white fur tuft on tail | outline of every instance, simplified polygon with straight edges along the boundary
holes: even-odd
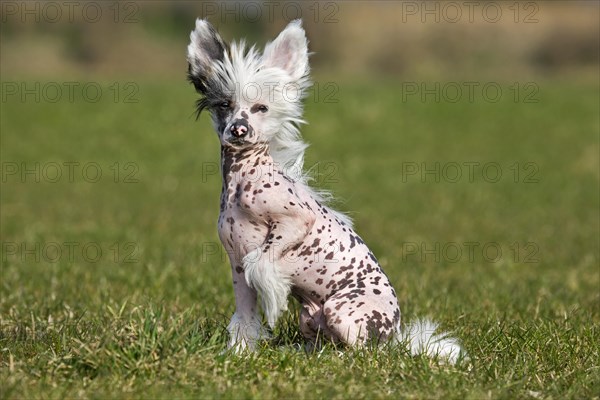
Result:
[[[439,325],[431,320],[421,319],[405,325],[399,336],[399,340],[408,346],[412,355],[424,354],[430,357],[437,357],[454,365],[460,358],[465,357],[466,354],[460,345],[458,339],[449,336],[448,332],[435,333]]]

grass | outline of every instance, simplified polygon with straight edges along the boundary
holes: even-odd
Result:
[[[218,243],[216,228],[219,190],[218,143],[205,115],[197,124],[192,117],[194,94],[184,83],[140,83],[139,103],[114,103],[109,95],[94,103],[60,101],[56,103],[10,100],[2,103],[2,279],[0,309],[0,381],[3,398],[470,398],[599,398],[600,389],[599,237],[598,88],[540,82],[539,103],[515,103],[507,96],[498,102],[399,102],[400,84],[340,84],[339,103],[307,102],[305,136],[311,144],[306,164],[315,165],[317,185],[332,189],[339,198],[338,207],[351,213],[362,236],[375,252],[398,292],[405,321],[429,315],[460,337],[472,360],[453,368],[422,357],[408,357],[402,349],[342,349],[329,345],[316,355],[297,350],[303,343],[296,326],[297,306],[279,322],[272,340],[254,354],[235,356],[223,352],[227,338],[225,328],[234,307],[228,262]],[[496,163],[503,171],[495,184],[478,167],[471,182],[464,168],[462,178],[453,184],[449,167],[471,162]],[[434,168],[437,163],[448,172],[436,183],[434,175],[403,175],[403,165]],[[53,183],[52,164],[79,161],[71,183],[65,166],[61,179]],[[21,167],[33,168],[40,162],[40,183],[31,175],[19,176]],[[93,169],[81,171],[92,163],[103,172],[97,183],[90,182]],[[532,170],[534,181],[525,182]]]

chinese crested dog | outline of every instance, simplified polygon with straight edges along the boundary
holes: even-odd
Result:
[[[303,156],[307,146],[301,139],[298,128],[302,121],[302,100],[310,85],[307,40],[300,21],[293,21],[260,53],[254,46],[247,48],[244,42],[227,44],[206,20],[198,19],[188,47],[189,79],[201,97],[197,104],[198,115],[204,108],[209,111],[221,144],[222,186],[218,232],[231,263],[236,309],[228,327],[230,335],[229,347],[236,351],[255,348],[257,341],[268,336],[258,306],[259,297],[268,326],[273,327],[281,313],[286,310],[289,294],[301,303],[300,330],[310,345],[325,339],[350,345],[361,345],[373,340],[380,342],[392,340],[406,343],[413,354],[425,353],[452,362],[457,360],[462,351],[456,339],[434,332],[438,325],[423,319],[401,328],[401,314],[396,294],[388,278],[363,240],[354,230],[350,219],[327,205],[327,194],[311,188],[303,168]]]

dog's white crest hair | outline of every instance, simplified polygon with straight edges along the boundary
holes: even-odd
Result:
[[[196,28],[190,35],[191,42],[188,48],[188,61],[190,65],[189,78],[200,92],[234,93],[236,97],[243,95],[239,89],[255,85],[261,88],[269,87],[269,94],[275,101],[270,103],[270,112],[278,116],[274,121],[276,134],[269,138],[270,152],[275,162],[290,179],[303,185],[314,198],[325,205],[329,204],[333,198],[330,192],[313,188],[309,184],[312,178],[308,172],[304,170],[304,154],[308,145],[303,141],[298,127],[306,122],[302,119],[304,101],[312,84],[309,77],[308,42],[300,20],[291,21],[275,40],[266,44],[262,55],[256,50],[255,46],[247,47],[244,40],[233,42],[228,48],[207,20],[197,19]],[[335,210],[329,209],[339,221],[351,226],[352,222],[348,216]],[[207,106],[206,98],[199,101],[199,110]],[[202,93],[208,97],[209,93]]]

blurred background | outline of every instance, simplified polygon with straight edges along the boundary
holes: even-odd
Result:
[[[246,37],[250,43],[258,42],[260,46],[276,35],[290,19],[302,18],[310,39],[315,73],[349,78],[382,77],[386,79],[488,77],[504,79],[577,76],[582,79],[596,77],[598,58],[598,3],[589,1],[516,2],[509,4],[498,2],[418,2],[171,2],[149,1],[145,2],[77,2],[70,5],[57,2],[7,2],[2,8],[2,65],[4,77],[128,77],[156,79],[176,79],[186,68],[185,47],[195,17],[207,17],[227,39]]]

